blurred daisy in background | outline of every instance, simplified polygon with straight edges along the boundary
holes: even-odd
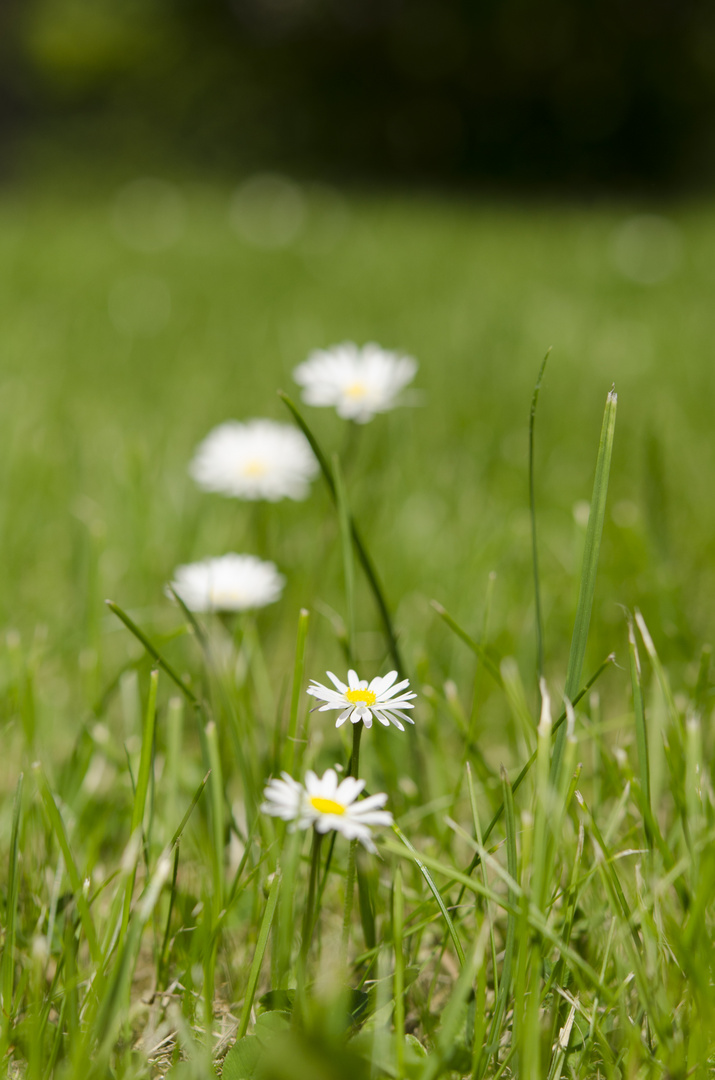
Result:
[[[365,780],[348,777],[339,782],[336,771],[330,767],[320,779],[313,771],[306,772],[305,785],[300,784],[284,772],[281,779],[271,779],[263,792],[265,801],[260,808],[262,812],[293,823],[294,829],[306,829],[312,826],[321,834],[333,830],[340,833],[349,840],[359,840],[368,851],[377,852],[371,834],[371,826],[390,826],[393,822],[392,814],[382,809],[388,797],[383,793],[372,795],[358,802],[357,798],[365,785]]]
[[[402,731],[406,730],[400,720],[413,724],[413,720],[402,710],[414,708],[410,701],[417,696],[415,692],[405,692],[410,685],[407,679],[395,684],[398,672],[393,670],[384,676],[375,678],[369,683],[359,679],[357,673],[351,669],[348,673],[348,683],[344,684],[331,671],[326,673],[334,685],[335,690],[313,680],[306,692],[324,702],[318,711],[341,710],[335,726],[339,727],[349,718],[354,725],[362,720],[366,728],[372,727],[373,716],[386,728],[391,723]]]
[[[378,413],[388,411],[399,404],[398,397],[407,384],[414,378],[418,365],[413,358],[383,349],[375,343],[368,343],[361,348],[353,343],[347,342],[325,350],[316,350],[294,370],[294,380],[303,388],[302,399],[307,404],[317,406],[334,406],[340,417],[362,423],[368,422]]]
[[[252,555],[230,553],[223,556],[177,567],[171,586],[189,610],[196,612],[226,612],[251,610],[271,604],[279,599],[285,584],[285,579],[272,562],[264,561]]]
[[[318,471],[318,464],[305,436],[291,426],[264,419],[257,419],[244,422],[228,421],[213,429],[198,447],[188,470],[198,485],[205,490],[243,499],[277,501],[284,498],[302,500],[308,495],[310,482]]]

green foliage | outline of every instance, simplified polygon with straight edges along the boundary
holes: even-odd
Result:
[[[678,333],[697,349],[697,323],[679,316],[701,284],[696,260],[657,295],[615,281],[598,261],[615,214],[487,212],[356,202],[329,264],[309,249],[320,211],[298,248],[252,251],[223,235],[219,191],[187,194],[188,225],[172,252],[139,255],[111,240],[103,206],[74,207],[72,229],[48,197],[33,196],[21,240],[0,240],[8,372],[0,401],[5,489],[0,549],[6,570],[0,700],[3,739],[0,897],[3,1060],[30,1078],[159,1077],[243,1080],[481,1077],[706,1077],[715,1059],[713,984],[714,811],[711,653],[699,641],[712,626],[703,591],[714,567],[690,580],[715,514],[690,471],[711,420],[702,395],[711,371],[669,383],[670,356],[653,352],[651,376],[619,359],[585,366],[579,345],[625,306],[669,339],[668,304],[679,312]],[[199,493],[184,472],[193,447],[215,421],[267,412],[294,422],[274,391],[309,347],[349,336],[402,344],[419,355],[422,405],[378,418],[347,437],[336,417],[293,406],[324,452],[325,479],[301,505],[254,506]],[[403,661],[418,695],[414,730],[372,728],[361,735],[360,770],[370,792],[387,791],[396,826],[375,834],[381,855],[355,854],[343,837],[318,845],[258,811],[265,781],[281,769],[347,767],[358,743],[309,706],[306,680],[348,664],[371,676]],[[281,602],[250,617],[195,617],[162,590],[177,563],[232,548],[275,558],[289,582]],[[550,290],[561,298],[533,447],[545,681],[538,683],[528,472],[528,406],[538,366],[534,313]],[[182,300],[160,332],[122,336],[106,298],[115,279],[148,264]],[[599,451],[597,415],[614,376],[619,386],[619,438],[610,397]],[[651,533],[647,506],[672,506],[669,529]],[[654,428],[663,446],[656,505],[652,501]],[[576,233],[590,260],[561,266]],[[573,505],[590,494],[595,460],[598,467],[589,524]],[[700,237],[683,214],[684,232],[696,253]],[[558,336],[571,310],[572,351]],[[643,446],[646,478],[631,466]]]

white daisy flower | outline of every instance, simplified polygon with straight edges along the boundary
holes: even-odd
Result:
[[[213,429],[198,447],[189,470],[196,483],[205,490],[243,499],[277,501],[286,497],[301,501],[308,495],[310,482],[318,470],[318,464],[305,436],[291,426],[264,419],[257,419],[244,422],[228,421]]]
[[[255,556],[229,553],[223,556],[177,567],[171,586],[189,610],[197,612],[220,611],[243,611],[262,607],[278,600],[285,584],[285,578],[278,571],[274,563],[262,560]]]
[[[302,397],[306,404],[317,406],[334,406],[340,417],[365,424],[378,413],[388,411],[398,404],[398,395],[413,378],[417,370],[417,363],[413,358],[385,350],[371,342],[361,348],[349,341],[326,350],[316,350],[294,370],[294,379],[303,389]]]
[[[414,708],[410,701],[417,696],[414,692],[404,692],[410,686],[407,679],[394,685],[398,671],[391,671],[387,675],[373,679],[370,683],[359,679],[357,673],[351,669],[348,673],[348,684],[343,684],[331,671],[326,673],[337,689],[331,688],[312,680],[307,693],[325,702],[318,711],[340,709],[341,713],[336,722],[336,727],[340,727],[348,718],[355,724],[362,720],[366,728],[371,728],[373,716],[384,726],[388,727],[390,722],[402,731],[406,730],[400,720],[413,724],[414,720],[402,710]]]
[[[265,801],[260,808],[262,812],[294,823],[293,829],[307,829],[313,825],[320,834],[333,830],[341,833],[349,840],[357,839],[371,852],[377,852],[371,836],[371,826],[392,825],[393,818],[390,812],[381,809],[387,800],[387,795],[383,793],[372,795],[360,801],[355,801],[367,782],[349,776],[340,782],[334,769],[328,768],[321,779],[312,771],[306,772],[305,787],[283,771],[281,779],[271,779],[264,790]]]

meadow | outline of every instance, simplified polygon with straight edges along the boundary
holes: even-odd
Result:
[[[32,1077],[378,1077],[686,1077],[714,1073],[713,946],[712,603],[715,581],[710,294],[715,213],[710,206],[524,205],[433,196],[344,195],[323,186],[242,188],[184,180],[175,184],[106,185],[83,194],[41,186],[5,191],[0,200],[0,719],[0,913],[2,930],[0,1052],[9,1075]],[[360,741],[360,771],[369,792],[385,792],[397,827],[374,832],[379,855],[358,851],[342,836],[320,846],[258,811],[269,776],[348,766],[355,744],[305,692],[309,681],[353,667],[367,680],[397,667],[416,693],[413,728],[373,726]],[[306,500],[256,504],[201,491],[187,472],[196,446],[217,423],[263,416],[296,425],[286,394],[323,452],[337,498],[319,474]],[[420,367],[402,406],[361,426],[302,403],[291,373],[313,348],[369,340],[416,357]],[[178,565],[231,551],[272,559],[287,580],[281,600],[253,614],[192,616],[164,591]],[[549,347],[532,430],[541,620],[536,613],[529,490],[530,411],[541,363]],[[351,519],[377,573],[371,586],[351,535]]]

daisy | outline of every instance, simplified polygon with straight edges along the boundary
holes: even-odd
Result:
[[[413,378],[417,369],[417,363],[413,358],[385,350],[371,342],[361,348],[349,341],[326,350],[316,350],[294,370],[294,379],[303,389],[302,397],[307,404],[317,406],[334,406],[340,417],[362,423],[369,422],[376,413],[388,411],[398,404],[398,395]]]
[[[189,610],[197,612],[220,611],[240,611],[262,607],[279,599],[286,580],[278,571],[274,563],[262,560],[255,556],[229,553],[223,556],[177,567],[171,586]]]
[[[205,490],[243,499],[277,501],[286,497],[301,501],[308,495],[310,482],[318,470],[318,464],[304,435],[291,426],[264,419],[257,419],[244,422],[228,421],[213,429],[198,447],[189,470],[197,484]]]
[[[410,701],[417,696],[414,692],[404,693],[410,682],[406,679],[394,685],[397,678],[397,671],[392,671],[382,677],[375,678],[369,683],[359,679],[357,673],[351,669],[348,673],[348,685],[344,684],[331,672],[326,672],[336,689],[331,688],[312,680],[306,692],[326,703],[320,706],[319,711],[342,709],[335,726],[339,727],[349,718],[354,725],[362,720],[366,728],[371,728],[373,716],[384,726],[388,727],[390,722],[402,731],[406,730],[400,720],[413,724],[413,720],[402,710],[414,708]]]
[[[367,781],[348,777],[339,782],[336,771],[330,767],[320,779],[313,771],[306,772],[305,785],[300,784],[283,771],[281,779],[271,779],[264,791],[265,802],[260,806],[261,812],[293,822],[293,829],[307,829],[313,825],[320,835],[332,830],[342,833],[349,840],[358,840],[373,854],[377,850],[371,838],[371,826],[388,825],[393,823],[392,813],[381,809],[387,800],[387,795],[383,793],[372,795],[358,802],[357,798]]]

